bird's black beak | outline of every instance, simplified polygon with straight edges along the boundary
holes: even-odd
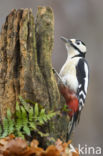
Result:
[[[62,36],[61,37],[60,36],[61,40],[65,42],[65,43],[69,43],[71,46],[71,40],[68,39]]]
[[[62,41],[63,40],[66,44],[67,43],[70,41],[68,39],[62,36],[60,37]]]

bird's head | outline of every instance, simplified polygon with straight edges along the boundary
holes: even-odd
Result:
[[[87,51],[86,46],[81,40],[73,39],[68,39],[64,37],[61,37],[61,39],[65,42],[66,50],[67,48],[67,53],[70,57],[74,58],[73,57],[81,56],[79,57],[85,57],[86,51]]]

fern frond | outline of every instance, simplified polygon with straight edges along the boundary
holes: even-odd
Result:
[[[23,130],[24,134],[28,135],[29,137],[31,133],[31,132],[30,128],[26,125],[24,125]]]
[[[39,114],[39,108],[37,103],[35,103],[34,112],[34,116],[36,119]]]
[[[29,110],[29,121],[31,122],[33,120],[34,116],[34,111],[32,106]]]
[[[16,136],[21,137],[23,140],[25,138],[24,134],[20,131],[17,131]]]
[[[45,113],[45,109],[41,109],[40,114],[40,116],[43,116]]]
[[[30,135],[30,128],[28,126],[28,122],[27,113],[23,106],[21,106],[22,116],[22,125],[24,133],[24,134],[29,135]]]
[[[19,131],[21,130],[22,126],[22,115],[20,107],[18,101],[16,104],[16,123],[15,128],[16,126],[16,131],[20,132]]]
[[[9,130],[8,119],[4,118],[3,121],[3,131],[2,138],[7,136],[9,132],[8,128]]]
[[[12,115],[10,109],[8,109],[7,112],[8,126],[9,124],[8,131],[9,135],[10,134],[14,132],[14,127],[15,123],[13,118],[12,120]]]
[[[52,118],[58,114],[59,113],[55,112],[52,111],[48,113],[47,116],[48,120],[52,120],[50,119]]]
[[[47,114],[45,113],[45,109],[42,109],[38,118],[38,125],[42,126],[42,125],[46,123],[53,118],[56,114],[57,113],[53,112],[52,111]]]
[[[57,115],[57,112],[49,111],[51,112],[46,113],[45,109],[41,107],[40,109],[39,104],[33,102],[33,105],[31,105],[27,102],[20,96],[19,97],[20,103],[16,102],[16,110],[14,115],[13,116],[9,108],[7,111],[7,113],[2,123],[2,125],[0,125],[0,137],[5,137],[10,134],[12,133],[16,135],[14,136],[25,138],[25,136],[30,136],[31,132],[34,131],[40,135],[42,137],[49,136],[49,134],[48,133],[44,133],[38,129],[39,125],[41,127],[43,126],[56,115]],[[15,118],[12,117],[14,116]]]
[[[29,126],[33,132],[33,130],[36,131],[37,129],[37,125],[33,122],[29,122]]]
[[[28,120],[27,113],[23,106],[21,106],[21,114],[22,122],[23,126],[27,124],[28,124]]]
[[[20,95],[19,98],[19,99],[21,103],[24,107],[27,112],[29,112],[30,106]]]
[[[15,129],[15,123],[14,119],[10,120],[9,121],[9,134],[13,134]]]

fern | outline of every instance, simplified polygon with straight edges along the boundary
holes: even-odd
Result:
[[[19,95],[19,99],[20,101],[16,103],[16,110],[14,114],[11,113],[10,109],[7,110],[7,114],[5,118],[3,120],[2,125],[0,125],[0,138],[5,137],[10,134],[13,133],[15,136],[25,138],[26,136],[30,136],[32,131],[37,133],[42,137],[48,136],[50,134],[46,133],[44,133],[38,129],[43,126],[56,115],[59,113],[51,111],[47,113],[46,112],[44,108],[40,106],[40,104],[32,102],[29,102],[32,104],[30,104],[26,101],[20,96]]]
[[[22,115],[22,119],[23,129],[24,134],[30,135],[30,128],[28,126],[28,121],[27,114],[23,106],[21,106]]]
[[[18,101],[16,104],[16,114],[15,112],[16,117],[15,124],[15,128],[18,135],[19,133],[22,128],[22,115],[20,107]]]
[[[8,120],[9,119],[5,118],[3,120],[3,133],[1,137],[6,137],[9,133],[9,127]]]
[[[29,104],[30,103],[27,103],[20,95],[19,97],[20,103],[21,103],[27,112],[29,112],[30,107],[31,108]]]
[[[32,106],[29,110],[29,121],[31,122],[34,117],[34,111]]]
[[[14,132],[14,119],[12,119],[12,115],[10,109],[8,109],[7,112],[7,118],[9,126],[8,129],[8,133],[10,134]]]

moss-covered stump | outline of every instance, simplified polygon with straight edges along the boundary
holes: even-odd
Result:
[[[56,110],[62,107],[65,104],[61,100],[61,98],[56,81],[55,77],[53,73],[52,68],[51,58],[53,46],[54,38],[54,18],[53,13],[51,8],[47,7],[39,7],[37,13],[36,22],[34,22],[34,18],[31,9],[24,9],[14,10],[7,16],[6,21],[2,28],[0,36],[0,116],[2,120],[4,118],[8,107],[13,113],[15,110],[15,105],[19,95],[23,96],[23,98],[33,101],[37,102],[45,107],[46,110],[52,110],[50,109]],[[54,119],[48,124],[47,129],[49,132],[51,137],[58,138],[62,138],[62,140],[65,140],[67,131],[68,120],[67,116],[62,114]]]

